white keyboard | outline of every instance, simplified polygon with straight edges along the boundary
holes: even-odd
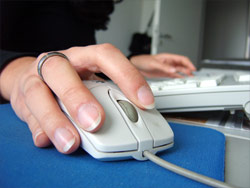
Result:
[[[197,72],[194,77],[188,77],[175,79],[147,80],[152,90],[155,97],[156,107],[160,112],[184,112],[199,111],[222,110],[228,110],[232,111],[239,110],[244,110],[247,117],[250,119],[250,72],[237,72],[228,74],[222,73],[202,73]]]

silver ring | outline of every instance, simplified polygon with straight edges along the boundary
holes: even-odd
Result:
[[[41,78],[43,81],[44,79],[42,75],[42,67],[46,60],[51,57],[54,56],[59,56],[64,58],[68,61],[69,61],[68,57],[62,53],[58,52],[49,52],[48,54],[43,56],[38,63],[37,69],[38,73],[38,74]]]

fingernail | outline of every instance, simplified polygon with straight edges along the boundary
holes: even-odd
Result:
[[[155,107],[154,98],[154,97],[151,90],[148,86],[143,86],[140,88],[139,89],[137,93],[138,98],[142,105],[147,109],[153,109]]]
[[[36,143],[37,142],[39,137],[43,132],[44,131],[39,130],[41,131],[37,131],[35,134],[35,135],[34,139]]]
[[[44,136],[44,132],[42,130],[38,130],[35,134],[34,139],[34,141],[37,146],[41,146],[43,144]]]
[[[75,138],[71,132],[65,128],[57,128],[55,132],[55,139],[58,145],[62,148],[63,152],[65,152],[69,151],[74,144],[75,142]]]
[[[38,147],[45,147],[49,145],[50,143],[50,141],[45,133],[45,132],[40,129],[39,129],[35,132],[34,139],[34,144]]]
[[[100,113],[94,105],[90,104],[84,104],[79,108],[78,115],[78,120],[82,126],[83,129],[87,131],[91,131],[95,129],[99,124],[101,121],[101,115]]]

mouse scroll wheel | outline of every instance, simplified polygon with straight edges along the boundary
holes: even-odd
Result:
[[[132,104],[127,101],[123,100],[119,100],[117,101],[118,103],[121,107],[129,119],[133,122],[137,122],[138,120],[138,114],[135,108]]]

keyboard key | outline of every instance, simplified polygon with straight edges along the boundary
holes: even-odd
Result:
[[[205,74],[201,73],[196,75],[192,77],[187,77],[175,79],[149,80],[147,80],[152,90],[155,97],[156,108],[162,112],[186,112],[199,111],[222,110],[231,110],[229,111],[241,110],[245,112],[250,121],[249,108],[250,79],[250,74],[245,73],[231,74],[221,74],[221,72],[217,73]],[[235,77],[239,81],[235,82]]]
[[[149,85],[152,91],[155,92],[161,90],[162,83],[160,82],[150,82]]]
[[[216,87],[217,85],[217,80],[215,79],[210,79],[206,80],[201,80],[199,86],[200,87]]]
[[[202,78],[200,81],[200,85],[198,86],[203,87],[215,87],[219,85],[222,81],[224,77],[224,75],[214,75],[206,78]]]
[[[237,72],[234,74],[234,78],[236,82],[250,82],[250,74],[249,74],[242,72]]]
[[[195,83],[190,83],[186,84],[181,84],[177,85],[179,84],[173,85],[169,84],[171,85],[165,85],[161,87],[161,90],[177,89],[184,89],[193,88],[197,87],[197,84]]]
[[[201,78],[202,80],[202,77],[198,76],[194,77],[189,77],[185,78],[185,83],[187,84],[196,83],[194,84],[199,85],[200,81]]]

